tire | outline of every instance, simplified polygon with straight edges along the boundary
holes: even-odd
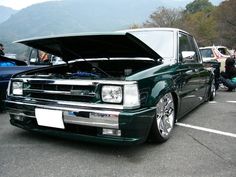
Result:
[[[156,105],[156,114],[153,121],[151,129],[149,135],[149,139],[151,142],[160,143],[164,142],[169,139],[169,138],[174,126],[175,116],[175,110],[174,101],[173,97],[171,93],[167,93],[162,97]]]
[[[4,108],[4,104],[3,100],[5,100],[4,92],[0,90],[0,112],[3,112]]]
[[[209,101],[213,101],[216,95],[216,88],[214,78],[211,83],[211,85],[209,93]]]

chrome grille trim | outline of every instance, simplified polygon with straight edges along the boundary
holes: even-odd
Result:
[[[50,85],[52,84],[59,85],[72,85],[89,86],[94,86],[98,84],[104,84],[125,85],[134,84],[138,82],[134,81],[129,81],[111,80],[82,80],[66,79],[48,79],[30,78],[13,78],[12,81],[17,80],[21,80],[26,83],[26,82],[33,81],[37,81],[38,84],[41,80],[41,82],[45,82]]]
[[[23,89],[24,91],[32,93],[32,92],[37,93],[41,93],[54,94],[69,95],[71,95],[71,92],[67,91],[55,91],[47,90],[33,89]]]
[[[98,84],[107,84],[111,85],[113,84],[122,85],[137,84],[137,81],[114,81],[108,80],[110,81],[102,80],[61,80],[46,79],[28,78],[12,78],[11,83],[15,81],[22,81],[26,84],[29,84],[29,86],[23,89],[24,96],[15,96],[10,93],[9,97],[20,99],[23,101],[30,101],[34,103],[41,102],[56,104],[63,106],[85,107],[92,108],[105,109],[103,108],[109,109],[113,109],[120,110],[124,109],[124,105],[118,104],[100,103],[97,97],[97,93],[95,93],[98,86]],[[31,84],[35,87],[30,88]],[[63,89],[63,87],[64,86],[67,88]],[[70,88],[73,89],[75,90],[70,90]],[[82,92],[85,91],[85,94]],[[56,90],[59,88],[60,90]],[[80,88],[81,85],[81,90]]]
[[[82,94],[84,93],[82,91],[81,94],[78,90],[65,91],[56,91],[48,90],[32,89],[23,89],[24,93],[26,92],[29,93],[35,93],[50,94],[65,95],[75,96],[79,96],[94,97],[95,95],[95,93],[94,92],[90,92]],[[79,92],[77,93],[76,91],[77,91]]]

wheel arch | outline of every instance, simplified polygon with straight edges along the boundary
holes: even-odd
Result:
[[[176,101],[175,106],[177,106],[179,105],[179,100],[178,102],[179,98],[178,95],[176,91],[176,87],[172,79],[167,79],[169,80],[162,80],[157,82],[153,87],[151,91],[150,97],[152,98],[150,100],[149,98],[149,103],[147,103],[151,106],[155,106],[158,102],[165,94],[170,93],[173,95],[175,100],[177,100],[177,103]],[[177,108],[179,107],[175,107]]]
[[[173,97],[175,109],[175,122],[178,118],[178,114],[180,107],[180,99],[177,92],[177,87],[174,83],[173,79],[170,78],[170,79],[158,81],[154,86],[151,92],[151,99],[149,99],[149,101],[148,105],[152,107],[156,105],[163,96],[168,93],[171,93]]]

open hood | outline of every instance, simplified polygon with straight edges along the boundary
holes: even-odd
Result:
[[[85,58],[83,59],[90,58],[107,58],[130,57],[146,57],[151,58],[156,60],[162,58],[156,52],[139,39],[129,33],[121,33],[113,32],[115,33],[103,34],[98,34],[76,35],[51,37],[39,38],[35,38],[17,41],[17,43],[21,43],[34,48],[44,51],[62,58],[64,61],[68,61],[76,59]]]

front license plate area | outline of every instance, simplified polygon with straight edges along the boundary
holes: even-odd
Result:
[[[58,110],[53,110],[37,108],[35,110],[35,114],[38,125],[43,126],[55,128],[65,129],[64,122],[63,123],[62,111]]]

